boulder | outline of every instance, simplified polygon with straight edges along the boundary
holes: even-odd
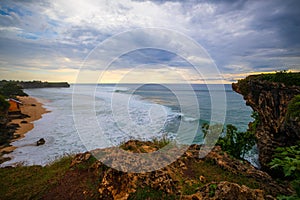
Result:
[[[46,142],[44,138],[39,139],[36,143],[38,147],[39,146],[45,144],[45,142]]]

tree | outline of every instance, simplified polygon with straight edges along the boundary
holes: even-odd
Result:
[[[0,97],[0,115],[2,113],[6,113],[9,107],[9,104],[1,94]]]
[[[3,87],[1,88],[0,89],[0,94],[6,97],[13,98],[16,96],[28,96],[27,94],[23,92],[22,87],[17,84],[18,83],[12,82],[7,82],[1,86]]]
[[[242,159],[249,150],[254,146],[256,139],[253,131],[240,132],[236,127],[230,124],[229,123],[226,127],[226,134],[224,137],[220,137],[217,142],[216,144],[221,146],[222,150],[225,151],[234,157],[240,159]],[[202,130],[205,136],[207,137],[207,136],[210,132],[211,127],[206,123],[204,123],[202,127]]]

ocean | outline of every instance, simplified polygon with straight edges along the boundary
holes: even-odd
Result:
[[[74,84],[69,88],[50,88],[26,89],[25,92],[31,96],[39,99],[50,112],[43,115],[41,119],[34,122],[34,129],[28,132],[25,137],[12,143],[17,149],[8,155],[13,158],[0,166],[6,166],[19,164],[28,165],[45,165],[62,156],[99,148],[114,146],[131,139],[147,140],[165,136],[173,140],[180,138],[180,142],[203,144],[203,134],[201,130],[202,124],[206,122],[220,123],[224,117],[224,124],[232,124],[242,131],[246,130],[249,122],[254,121],[251,117],[252,109],[246,106],[242,96],[234,92],[230,85],[208,85],[197,84],[189,86],[172,84],[168,85],[149,84],[145,85],[127,84],[118,85],[110,84]],[[257,158],[255,149],[245,157],[255,165]],[[33,145],[41,138],[45,138],[46,144],[39,146]],[[187,133],[194,132],[196,133],[180,136],[179,130]]]

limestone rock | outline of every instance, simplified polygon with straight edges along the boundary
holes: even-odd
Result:
[[[72,160],[70,167],[72,167],[76,165],[77,164],[79,164],[86,161],[90,159],[91,155],[91,153],[89,152],[84,152],[86,153],[81,153],[76,155]]]
[[[205,199],[209,199],[212,195],[210,189],[213,184],[217,186],[214,192],[214,199],[236,199],[244,197],[250,199],[272,199],[271,197],[280,194],[291,194],[290,188],[286,185],[280,185],[273,180],[268,174],[253,167],[250,163],[237,160],[230,157],[225,153],[221,151],[220,147],[215,148],[204,158],[199,158],[200,145],[191,145],[185,153],[174,162],[160,169],[154,171],[141,173],[128,173],[116,170],[107,166],[102,161],[97,161],[93,163],[89,162],[92,155],[88,152],[79,154],[75,156],[71,163],[71,167],[82,164],[88,163],[90,167],[87,170],[99,177],[99,183],[98,190],[100,199],[136,199],[139,191],[148,192],[158,191],[162,195],[162,199],[166,197],[173,196],[183,199],[190,199],[194,200]],[[255,179],[257,183],[262,190],[256,190],[230,182],[223,181],[215,182],[211,182],[208,174],[200,174],[204,163],[210,163],[210,165],[217,165],[224,170],[224,173],[231,173],[237,176],[249,177],[251,180]],[[131,146],[128,151],[132,151],[135,148],[141,148],[134,150],[143,154],[145,149],[152,152],[155,145],[150,142],[130,141],[124,145],[124,149],[128,148],[127,144]],[[112,165],[116,162],[119,155],[114,148],[107,148],[92,151],[93,154],[102,152],[106,153],[110,151]],[[190,191],[196,192],[188,196],[185,188],[192,188]],[[204,188],[199,186],[205,184]]]
[[[300,94],[300,86],[286,86],[282,83],[264,81],[256,79],[255,76],[250,76],[232,85],[233,89],[237,92],[243,95],[247,105],[251,106],[251,108],[259,114],[260,122],[256,130],[257,145],[259,150],[259,159],[262,169],[271,172],[270,167],[267,165],[271,162],[274,151],[277,147],[281,147],[294,145],[296,141],[300,139],[300,125],[299,121],[294,121],[297,119],[291,119],[290,123],[285,123],[288,104],[295,95]]]
[[[264,200],[264,193],[262,190],[256,189],[251,189],[243,185],[241,186],[235,183],[228,182],[226,181],[222,181],[224,182],[216,183],[212,183],[208,184],[204,187],[201,190],[202,194],[204,194],[203,199],[213,199],[233,200],[250,200],[248,199],[255,200]]]

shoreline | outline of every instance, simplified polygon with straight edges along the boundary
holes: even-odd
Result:
[[[1,146],[0,149],[0,155],[8,154],[15,150],[17,147],[11,145],[11,143],[25,137],[25,134],[34,128],[34,126],[33,122],[42,118],[42,115],[49,112],[46,108],[44,108],[42,103],[36,98],[30,96],[24,97],[20,97],[19,95],[18,99],[23,103],[20,107],[21,113],[29,116],[30,117],[13,119],[9,122],[9,125],[14,124],[20,125],[19,126],[15,131],[13,135],[14,136],[9,142],[10,146]]]

